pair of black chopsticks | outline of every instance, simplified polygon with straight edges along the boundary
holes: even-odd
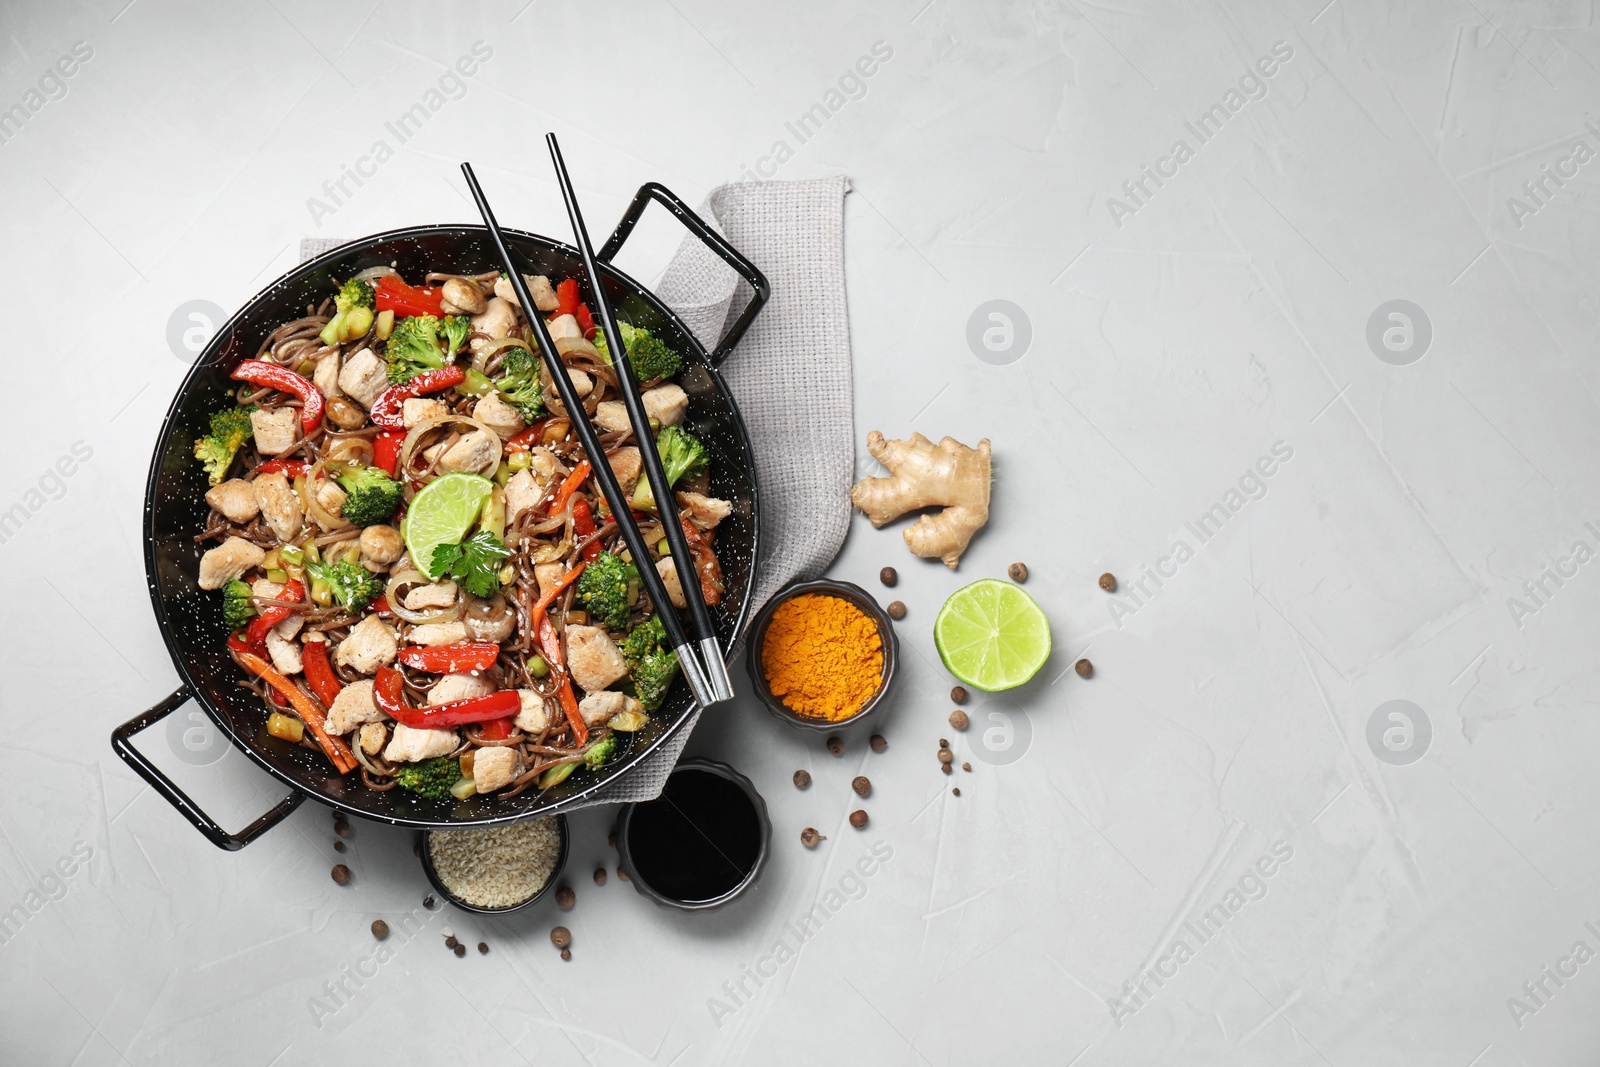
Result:
[[[590,285],[599,326],[604,330],[624,403],[639,447],[644,472],[651,486],[683,593],[699,640],[697,646],[681,623],[633,515],[630,502],[612,471],[596,431],[573,386],[543,318],[533,301],[470,164],[461,164],[466,181],[533,332],[542,358],[590,463],[612,515],[633,558],[644,588],[657,610],[696,701],[703,707],[735,696],[699,581],[699,572],[681,526],[676,499],[657,450],[643,401],[554,133],[546,138]]]

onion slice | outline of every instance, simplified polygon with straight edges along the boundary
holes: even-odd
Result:
[[[351,280],[364,281],[383,276],[401,277],[394,268],[384,265],[380,265],[360,270]]]
[[[598,362],[605,363],[599,351],[591,342],[582,338],[575,338],[563,337],[555,341],[555,346],[558,354],[563,358],[572,353],[579,353],[587,355]]]
[[[401,590],[405,585],[425,585],[432,584],[429,578],[416,569],[407,569],[391,576],[385,590],[386,601],[391,611],[399,618],[415,625],[453,621],[461,617],[464,609],[460,596],[450,608],[419,612],[405,607]]]

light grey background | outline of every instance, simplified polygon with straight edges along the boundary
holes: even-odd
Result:
[[[1487,0],[980,4],[953,0],[785,5],[669,0],[619,4],[211,4],[113,0],[0,8],[0,110],[19,103],[80,40],[93,52],[0,146],[7,392],[0,511],[13,517],[0,550],[0,720],[8,756],[0,794],[0,908],[20,907],[0,946],[0,1058],[9,1063],[741,1063],[756,1062],[1445,1065],[1586,1064],[1600,1041],[1594,625],[1600,604],[1595,344],[1596,161],[1577,166],[1600,61],[1591,3]],[[561,964],[545,939],[554,907],[489,924],[445,913],[373,971],[370,919],[401,920],[426,890],[406,834],[357,823],[348,888],[334,886],[329,816],[312,805],[240,855],[218,853],[112,756],[106,734],[175,685],[143,586],[140,493],[154,433],[186,365],[168,342],[175,312],[199,300],[229,311],[293,263],[300,238],[473,217],[455,168],[470,156],[507,222],[560,235],[565,225],[538,136],[558,130],[597,230],[650,178],[694,201],[742,171],[786,178],[848,172],[847,263],[856,367],[857,429],[992,439],[997,462],[993,518],[955,574],[908,558],[896,532],[857,524],[834,574],[869,585],[885,562],[901,568],[906,667],[879,757],[857,736],[840,760],[743,702],[704,719],[691,750],[734,760],[764,789],[776,823],[775,860],[755,895],[711,919],[670,916],[588,870],[613,861],[603,811],[574,819],[574,960]],[[974,728],[955,736],[928,627],[946,593],[1021,558],[1055,627],[1056,654],[1032,686],[972,707]],[[239,826],[278,796],[243,760],[156,730],[143,742],[228,824]],[[1023,309],[1032,341],[1019,360],[980,359],[967,343],[972,312],[996,299]],[[1368,335],[1373,312],[1398,299],[1423,309],[1432,343],[1411,363],[1386,348]],[[479,40],[493,53],[403,146],[385,125],[420,101]],[[839,905],[793,959],[767,960],[785,927],[835,891]],[[394,152],[335,205],[323,189],[382,139]],[[678,239],[667,224],[652,227],[625,264],[650,277]],[[940,735],[975,766],[954,798],[933,757]],[[851,96],[828,96],[879,40],[893,52]],[[875,779],[867,831],[846,825],[858,772]],[[1293,54],[1233,101],[1226,94],[1279,42]],[[458,961],[438,944],[444,926],[493,950]],[[1120,190],[1148,165],[1172,175],[1133,200]],[[819,103],[828,118],[804,143],[786,125]],[[858,884],[851,866],[877,843],[893,855]],[[1226,119],[1204,143],[1187,127],[1216,103]],[[1373,715],[1393,700],[1421,710],[1420,724]],[[815,853],[797,844],[806,824],[830,836]],[[1107,568],[1125,583],[1114,599],[1094,585]]]

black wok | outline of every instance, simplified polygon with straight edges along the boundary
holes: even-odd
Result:
[[[400,789],[370,791],[356,774],[340,777],[320,754],[267,736],[261,701],[237,685],[239,671],[225,650],[226,631],[219,596],[199,590],[196,579],[202,547],[194,542],[207,517],[205,473],[192,454],[193,441],[207,430],[210,413],[227,403],[236,385],[227,375],[240,360],[253,358],[267,333],[333,293],[333,281],[374,265],[393,264],[406,279],[417,280],[427,271],[480,273],[501,265],[483,227],[444,224],[391,231],[344,245],[294,269],[267,287],[222,327],[195,364],[170,406],[154,452],[146,492],[144,525],[147,578],[155,615],[183,685],[166,700],[113,731],[112,746],[139,774],[215,844],[229,850],[242,848],[311,797],[350,814],[408,827],[453,828],[508,822],[568,809],[625,778],[687,723],[694,709],[691,695],[681,678],[646,729],[632,736],[625,754],[597,774],[581,771],[551,790],[472,797],[463,802],[429,800]],[[744,423],[717,369],[764,303],[769,289],[760,272],[662,186],[643,186],[599,255],[609,295],[622,318],[650,329],[685,356],[680,382],[690,395],[689,424],[711,451],[712,494],[734,503],[734,512],[718,528],[717,549],[727,587],[726,598],[712,613],[724,648],[731,646],[747,619],[758,554],[758,496],[751,449]],[[664,205],[754,288],[754,298],[710,355],[672,311],[639,283],[608,265],[652,199]],[[284,801],[238,833],[226,832],[132,745],[131,738],[189,701],[194,699],[232,742],[291,791]],[[523,271],[587,282],[577,249],[535,234],[506,229],[506,238]]]

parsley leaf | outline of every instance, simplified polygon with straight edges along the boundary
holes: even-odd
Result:
[[[440,544],[434,550],[430,570],[442,578],[447,576],[456,580],[470,593],[479,597],[492,597],[500,590],[499,571],[501,562],[511,554],[502,541],[487,531],[481,531],[457,544]]]

